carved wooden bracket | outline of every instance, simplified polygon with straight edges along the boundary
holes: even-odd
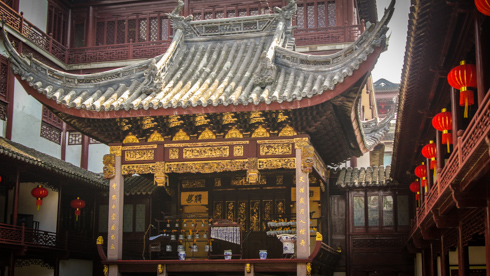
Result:
[[[440,230],[436,228],[426,229],[421,228],[421,233],[424,240],[436,240],[440,239]]]
[[[104,166],[103,169],[104,178],[108,179],[112,179],[115,175],[115,155],[113,154],[107,154],[103,156],[103,162]]]
[[[433,211],[435,210],[432,210],[433,218],[437,228],[454,228],[458,227],[459,221],[458,222],[458,217],[457,215],[451,216],[440,216]]]
[[[455,189],[457,188],[452,185],[448,186],[452,192],[452,198],[455,203],[457,208],[459,209],[468,208],[482,208],[487,206],[486,198],[485,197],[485,193],[472,193],[469,195],[463,194],[460,192]]]

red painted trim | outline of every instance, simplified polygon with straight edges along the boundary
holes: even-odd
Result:
[[[336,85],[335,90],[331,91],[325,91],[323,94],[314,96],[311,98],[304,98],[298,101],[278,103],[274,102],[270,104],[262,103],[258,105],[251,104],[245,105],[212,106],[202,107],[204,106],[181,108],[183,107],[165,109],[163,108],[144,110],[144,109],[125,111],[125,110],[101,112],[84,110],[72,108],[68,108],[63,105],[57,104],[55,100],[48,100],[45,95],[40,93],[35,89],[29,86],[27,82],[20,80],[20,76],[15,75],[19,80],[28,94],[34,97],[42,103],[63,113],[77,117],[90,118],[105,119],[127,117],[156,116],[178,115],[201,114],[213,113],[234,112],[260,111],[297,109],[304,108],[324,103],[346,91],[366,74],[372,70],[383,48],[378,46],[365,62],[360,65],[359,69],[354,71],[353,75],[345,78],[344,82]]]
[[[7,114],[6,135],[5,135],[8,140],[12,139],[13,120],[14,102],[14,84],[15,80],[14,75],[11,70],[11,64],[9,60],[8,64],[7,83],[7,102],[8,100]]]
[[[89,147],[89,137],[83,134],[82,135],[82,141],[81,154],[80,167],[84,169],[88,170],[88,165]]]

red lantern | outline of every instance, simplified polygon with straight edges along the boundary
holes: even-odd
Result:
[[[46,197],[48,194],[48,193],[47,189],[46,189],[40,185],[37,186],[39,187],[34,188],[31,192],[32,196],[36,198],[37,198],[36,204],[37,206],[37,210],[39,210],[39,206],[43,205],[42,204],[42,199]]]
[[[430,140],[429,144],[425,145],[422,149],[422,155],[427,158],[431,160],[430,165],[430,169],[435,169],[436,167],[436,146],[432,140]]]
[[[77,199],[72,200],[70,204],[73,209],[77,209],[75,210],[76,220],[77,222],[78,220],[78,216],[80,216],[81,212],[80,208],[81,209],[84,208],[86,204],[85,201],[81,200],[78,196]]]
[[[478,10],[483,14],[487,16],[490,16],[490,2],[487,0],[475,0],[475,5]]]
[[[472,64],[466,64],[464,60],[461,61],[459,66],[457,66],[450,71],[447,77],[449,84],[454,88],[460,90],[460,106],[465,106],[464,114],[464,118],[468,118],[468,106],[474,104],[474,98],[473,91],[467,89],[470,87],[476,88],[477,84],[476,67]]]
[[[418,193],[420,190],[420,184],[418,179],[415,180],[417,181],[412,182],[409,187],[412,192],[414,193]]]
[[[447,151],[449,154],[450,150],[450,149],[449,145],[452,144],[452,136],[450,132],[449,134],[449,130],[452,130],[452,119],[451,112],[447,112],[445,108],[443,108],[442,111],[435,116],[432,121],[432,124],[435,129],[442,132],[442,144],[447,144]]]
[[[422,165],[420,165],[415,168],[415,172],[416,176],[422,179],[422,187],[426,187],[427,183],[426,176],[427,176],[427,172],[426,167],[424,162],[422,162]]]

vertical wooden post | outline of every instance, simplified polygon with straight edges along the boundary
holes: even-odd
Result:
[[[12,221],[12,225],[16,226],[17,225],[18,215],[19,199],[20,179],[20,170],[21,169],[17,168],[15,184],[14,196],[13,200],[13,205]]]
[[[451,106],[452,126],[453,147],[453,151],[456,149],[458,141],[457,136],[458,138],[457,133],[458,131],[461,127],[460,117],[459,102],[459,97],[457,89],[451,88]]]
[[[481,36],[480,22],[479,17],[480,16],[479,12],[475,10],[474,13],[474,21],[475,43],[476,66],[477,86],[477,92],[478,108],[480,108],[483,102],[485,95],[486,90],[485,89],[484,77],[483,62],[483,56]]]
[[[464,226],[460,223],[458,227],[457,247],[458,253],[458,275],[461,276],[469,276],[469,271],[468,248],[463,245],[463,236]]]
[[[445,149],[445,148],[442,144],[442,134],[440,131],[436,130],[435,129],[436,139],[436,158],[437,166],[436,170],[438,179],[439,174],[442,170],[444,165],[443,158],[443,153]]]
[[[297,235],[296,245],[297,247],[297,259],[307,259],[310,254],[310,234],[309,189],[309,173],[312,168],[307,166],[309,153],[314,152],[312,146],[303,144],[297,141],[296,146],[296,213]],[[298,263],[297,268],[297,275],[306,276],[306,263]]]
[[[111,146],[110,151],[115,157],[115,176],[110,180],[109,195],[108,229],[107,260],[113,261],[122,259],[123,223],[124,192],[124,181],[122,175],[122,159],[121,155],[122,151],[122,146]],[[118,265],[109,265],[109,276],[119,276]]]
[[[490,276],[490,188],[487,184],[487,203],[485,215],[485,228],[484,232],[485,242],[486,264],[487,269],[486,270],[486,276]]]
[[[90,140],[89,137],[83,134],[82,135],[82,139],[81,156],[80,167],[84,169],[88,170],[88,164],[89,148],[89,144]]]
[[[426,168],[427,188],[427,192],[429,192],[432,186],[432,181],[433,179],[430,168],[430,159],[426,158]]]
[[[448,276],[448,272],[447,270],[448,266],[447,265],[447,261],[446,257],[444,244],[445,236],[444,234],[441,234],[440,239],[440,276]]]
[[[86,47],[91,47],[95,46],[95,36],[96,32],[95,27],[96,29],[95,18],[95,13],[94,8],[93,6],[89,6],[88,13],[88,19],[86,39]]]
[[[436,275],[437,273],[436,269],[435,264],[436,255],[434,246],[435,241],[431,241],[430,244],[429,250],[430,250],[428,255],[429,259],[429,269],[430,275]]]
[[[66,138],[67,130],[66,132],[67,126],[67,124],[63,121],[62,125],[61,140],[61,160],[65,161],[66,157]]]

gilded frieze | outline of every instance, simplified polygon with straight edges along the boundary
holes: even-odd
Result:
[[[251,185],[251,184],[245,176],[241,176],[243,177],[233,177],[231,180],[231,185],[234,186],[244,186]],[[258,180],[260,181],[257,183],[255,184],[266,185],[266,179],[265,177],[262,177]]]
[[[122,146],[111,146],[110,149],[110,154],[113,154],[115,156],[122,156]]]
[[[154,155],[155,151],[153,150],[134,150],[130,151],[125,151],[125,161],[149,161],[154,160]]]
[[[158,186],[168,186],[169,182],[168,181],[168,176],[165,172],[165,162],[156,162],[154,168],[154,183]]]
[[[234,155],[235,157],[239,157],[244,155],[244,150],[242,145],[237,145],[239,146],[234,146]]]
[[[150,135],[150,136],[147,141],[147,142],[151,142],[164,141],[164,139],[162,135],[156,130]]]
[[[277,116],[277,122],[279,123],[285,121],[290,117],[286,115],[283,115],[285,114],[281,111],[280,111]]]
[[[297,135],[297,133],[291,126],[287,125],[280,131],[278,136],[293,136]]]
[[[314,159],[313,159],[315,151],[313,147],[314,146],[303,146],[301,149],[301,168],[304,173],[311,173],[313,170]]]
[[[225,136],[225,139],[236,138],[243,138],[243,134],[234,126],[233,128],[229,130]]]
[[[198,126],[209,124],[210,119],[207,119],[207,115],[206,115],[200,114],[202,115],[196,115],[195,119],[194,122],[195,120],[195,125]]]
[[[179,130],[172,139],[174,141],[190,140],[190,138],[186,132],[185,132],[181,129],[179,129]]]
[[[216,135],[208,128],[206,128],[200,135],[198,138],[198,140],[212,139],[216,139]]]
[[[303,138],[294,138],[295,147],[296,149],[300,148],[304,146],[310,145],[309,139],[305,137]]]
[[[290,144],[295,142],[295,140],[293,139],[277,139],[275,140],[257,140],[257,144]]]
[[[131,164],[129,165],[122,165],[122,174],[124,175],[143,174],[149,174],[154,173],[155,165],[156,164]]]
[[[107,154],[103,156],[103,162],[104,166],[103,169],[104,178],[108,179],[112,179],[115,175],[115,155],[113,154]]]
[[[130,129],[131,129],[132,125],[130,123],[128,119],[124,118],[120,119],[119,117],[117,120],[116,118],[117,123],[122,131],[126,131]]]
[[[265,120],[265,118],[263,116],[261,111],[252,111],[250,114],[250,121],[249,119],[250,124],[258,123],[259,122],[263,123]]]
[[[183,159],[207,158],[228,157],[229,155],[229,146],[222,146],[218,147],[202,147],[184,148],[183,151]]]
[[[182,182],[182,188],[186,189],[195,188],[204,188],[205,186],[205,179],[183,179]]]
[[[232,141],[228,142],[210,142],[190,143],[179,143],[169,144],[165,144],[164,147],[193,147],[212,146],[217,146],[230,145],[245,144],[249,144],[249,141]]]
[[[156,149],[157,147],[157,145],[156,144],[152,144],[150,145],[146,145],[130,146],[124,146],[123,145],[122,150],[126,151],[129,150],[137,150],[152,149]]]
[[[296,158],[269,158],[265,159],[258,159],[258,168],[259,170],[280,169],[295,169],[296,167]]]
[[[157,123],[155,122],[153,117],[150,117],[146,116],[148,117],[143,117],[140,122],[142,129],[148,129],[153,127],[157,125]]]
[[[190,162],[178,162],[166,163],[166,173],[210,173],[230,171],[238,171],[247,169],[248,160],[244,159],[237,160],[228,160],[212,161]]]
[[[260,155],[264,156],[265,155],[288,155],[292,154],[292,144],[260,144]]]
[[[180,115],[171,115],[170,117],[169,115],[167,122],[169,127],[171,128],[182,125],[185,122],[181,119]]]
[[[134,135],[130,132],[124,139],[123,142],[124,144],[129,143],[139,143],[139,139]]]
[[[233,116],[235,116],[234,113],[226,112],[227,113],[223,113],[222,117],[223,125],[235,123],[237,120],[238,119]]]
[[[268,131],[261,125],[253,132],[252,137],[269,137],[270,135]]]
[[[179,157],[179,149],[177,148],[172,148],[170,149],[169,150],[169,159],[178,159]]]

